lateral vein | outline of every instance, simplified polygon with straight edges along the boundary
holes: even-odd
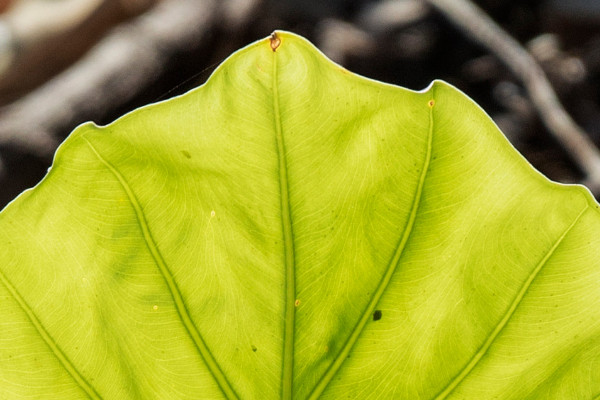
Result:
[[[310,400],[315,400],[320,396],[346,359],[352,348],[358,339],[391,280],[395,272],[407,243],[412,233],[421,200],[423,189],[431,159],[433,140],[433,112],[434,100],[430,100],[428,104],[429,108],[429,125],[426,152],[421,171],[411,206],[409,217],[405,226],[402,236],[397,245],[393,256],[378,286],[359,321],[354,328],[351,334],[337,356],[316,386],[309,397]]]
[[[76,368],[45,328],[32,309],[2,272],[0,272],[0,280],[14,299],[15,299],[43,340],[67,372],[90,398],[94,400],[102,400],[101,396],[96,391],[79,372]]]
[[[487,339],[470,361],[456,377],[447,385],[445,389],[436,396],[434,400],[441,400],[446,398],[466,377],[475,367],[484,356],[492,345],[495,340],[514,314],[516,310],[539,273],[555,251],[567,235],[578,222],[589,206],[586,206],[578,215],[568,228],[567,228],[532,271],[518,293],[503,317]]]
[[[190,316],[181,293],[170,270],[158,248],[149,228],[144,212],[132,189],[121,173],[97,151],[93,145],[85,138],[83,138],[100,161],[106,166],[119,182],[126,194],[133,208],[145,242],[150,253],[165,281],[173,299],[176,310],[184,326],[224,395],[229,399],[237,399],[237,396],[231,386],[197,329]]]

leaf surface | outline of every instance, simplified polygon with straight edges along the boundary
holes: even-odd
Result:
[[[486,114],[466,96],[444,82],[434,82],[427,90],[416,92],[362,78],[332,63],[302,37],[281,32],[238,51],[222,64],[204,86],[174,99],[139,109],[104,127],[84,123],[58,150],[52,170],[37,187],[23,194],[0,213],[0,398],[95,399],[343,399],[566,399],[591,399],[600,394],[600,223],[598,205],[584,188],[554,184],[539,174],[513,149]]]

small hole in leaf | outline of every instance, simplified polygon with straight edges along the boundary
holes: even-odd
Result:
[[[380,310],[375,310],[373,314],[373,321],[377,321],[381,319],[382,317],[382,311]]]

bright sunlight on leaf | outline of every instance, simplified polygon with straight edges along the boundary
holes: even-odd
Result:
[[[104,128],[89,124],[78,127],[57,152],[53,168],[36,188],[24,193],[0,214],[0,398],[5,399],[448,399],[591,399],[600,394],[600,222],[598,205],[585,188],[554,184],[535,171],[511,146],[487,115],[466,96],[442,81],[419,93],[359,77],[328,60],[305,39],[282,31],[234,53],[203,86],[180,97],[136,110]]]

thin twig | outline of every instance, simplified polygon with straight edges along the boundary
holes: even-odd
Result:
[[[480,43],[490,50],[521,80],[527,91],[543,122],[550,132],[564,147],[586,176],[584,183],[596,194],[600,193],[600,152],[582,128],[578,126],[561,105],[556,94],[542,69],[525,49],[486,14],[469,0],[425,0],[437,9],[459,28],[468,34],[471,39]]]

